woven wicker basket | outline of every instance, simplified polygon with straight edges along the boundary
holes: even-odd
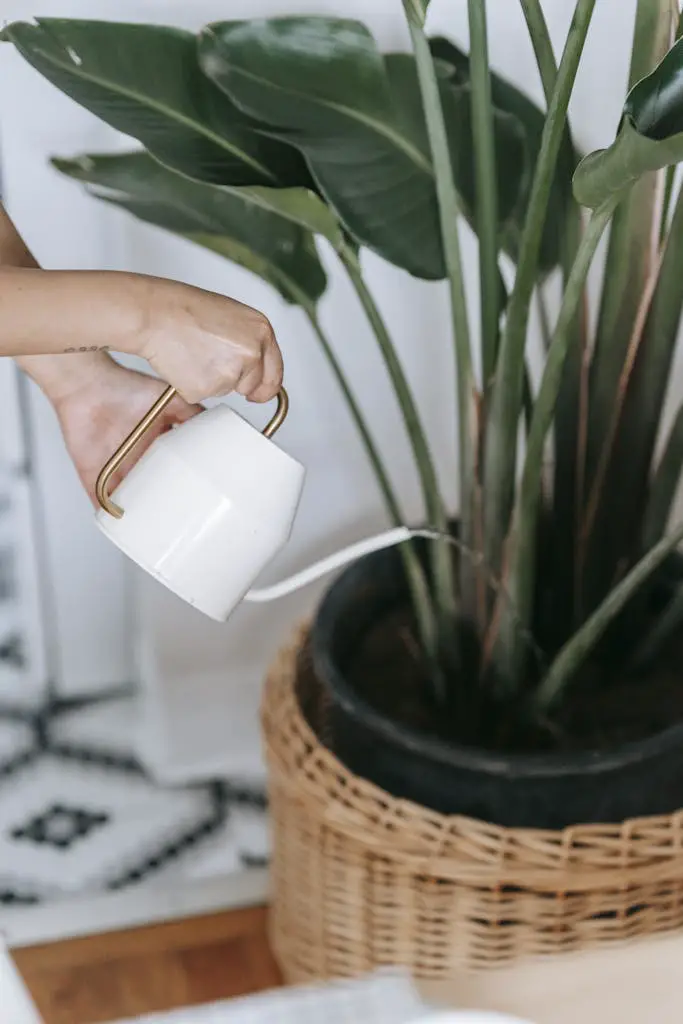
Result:
[[[314,695],[301,689],[301,658],[306,633],[301,630],[290,647],[280,652],[266,682],[262,715],[268,761],[274,842],[271,941],[288,981],[353,976],[382,965],[405,965],[420,979],[447,980],[455,971],[496,967],[524,955],[560,953],[681,927],[683,923],[683,814],[628,821],[620,826],[581,825],[558,832],[503,828],[463,817],[448,817],[396,799],[347,771],[323,746],[308,723],[316,712]]]

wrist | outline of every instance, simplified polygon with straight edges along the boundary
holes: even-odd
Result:
[[[94,382],[104,374],[110,372],[116,365],[113,359],[105,352],[90,352],[59,355],[36,355],[20,357],[15,360],[20,369],[32,379],[54,406],[84,389],[93,386]]]
[[[118,318],[110,349],[127,355],[144,358],[150,337],[156,332],[156,325],[165,304],[163,296],[165,280],[145,275],[125,272],[117,272],[110,275],[108,284],[116,290],[115,300],[118,311]]]
[[[131,331],[127,340],[128,346],[125,353],[144,359],[148,362],[152,361],[161,343],[168,340],[177,328],[179,323],[187,318],[191,303],[193,288],[183,283],[162,278],[136,276],[131,283],[133,289],[138,289],[135,300],[137,305],[139,329]]]

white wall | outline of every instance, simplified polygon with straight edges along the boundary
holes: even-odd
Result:
[[[113,134],[39,78],[6,46],[0,52],[0,115],[9,206],[39,257],[49,266],[125,267],[177,278],[234,295],[265,310],[275,326],[284,354],[293,410],[278,442],[308,466],[308,482],[293,542],[268,577],[275,578],[339,544],[385,523],[378,494],[340,399],[304,319],[256,279],[217,258],[97,204],[47,167],[47,156],[118,145]],[[161,685],[168,717],[160,720],[158,702],[153,701],[159,761],[174,729],[173,748],[181,760],[192,761],[209,750],[209,762],[222,752],[231,765],[255,764],[258,686],[268,660],[294,620],[312,608],[315,590],[272,607],[242,608],[227,627],[215,627],[153,584],[138,580]],[[95,533],[89,510],[63,457],[47,414],[39,409],[45,478],[64,472],[66,482],[52,508],[54,569],[74,574],[75,552],[88,552],[88,563],[78,570],[69,600],[78,602],[79,636],[73,636],[70,671],[82,679],[92,664],[92,648],[82,643],[85,627],[96,637],[101,677],[123,672],[133,656],[125,640],[125,599],[127,570]],[[454,380],[444,287],[420,283],[368,256],[366,267],[417,394],[449,502],[456,501]],[[343,5],[327,0],[232,0],[228,5],[218,0],[136,0],[4,2],[3,17],[45,14],[158,21],[197,27],[210,20],[296,12],[342,13],[364,19],[384,47],[404,48],[406,41],[399,0],[349,0]],[[416,483],[405,438],[369,332],[346,281],[331,264],[332,286],[323,304],[323,318],[332,335],[339,357],[353,380],[412,517],[421,515]],[[599,0],[573,104],[576,135],[584,149],[608,143],[614,133],[623,97],[634,0]],[[514,0],[490,0],[492,65],[540,99],[540,87],[522,17]],[[433,0],[432,27],[466,41],[465,0]],[[563,40],[573,5],[567,0],[547,0],[544,5],[555,41]],[[469,283],[474,281],[477,249],[469,233],[464,239]],[[110,599],[100,604],[104,581]],[[473,323],[479,314],[472,303]]]

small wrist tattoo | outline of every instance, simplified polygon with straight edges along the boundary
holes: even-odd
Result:
[[[91,346],[69,347],[64,350],[64,354],[83,353],[88,353],[104,351],[109,351],[110,347],[106,345],[100,346],[94,345],[96,346]]]

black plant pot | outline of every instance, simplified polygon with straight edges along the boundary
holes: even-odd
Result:
[[[401,563],[395,548],[363,558],[341,574],[323,598],[312,626],[310,641],[314,672],[324,692],[326,746],[353,772],[394,795],[446,814],[461,814],[504,826],[558,829],[581,823],[618,823],[628,818],[671,813],[683,807],[683,724],[675,725],[654,736],[601,753],[505,755],[448,743],[394,722],[372,708],[349,683],[349,668],[364,636],[388,614],[405,604],[408,598]]]

